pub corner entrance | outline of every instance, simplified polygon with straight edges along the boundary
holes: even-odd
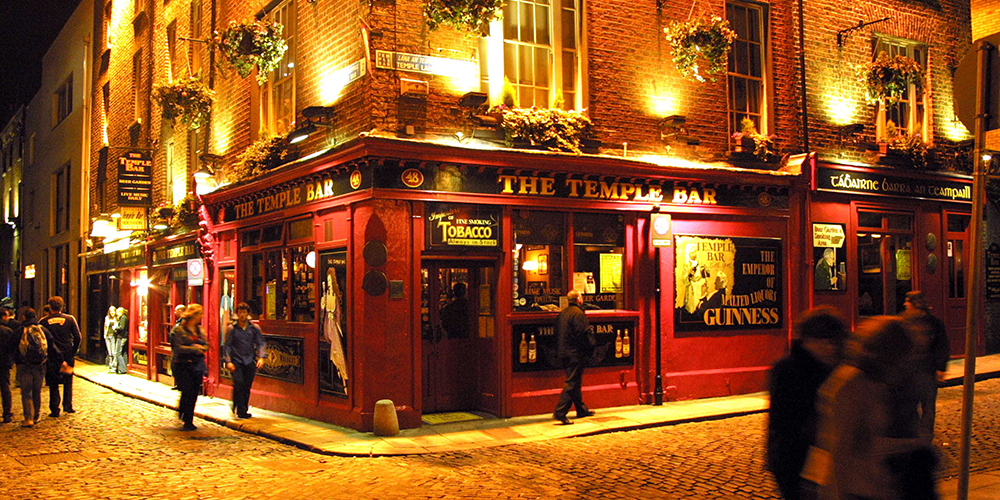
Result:
[[[499,378],[495,315],[496,261],[482,261],[424,260],[421,270],[421,314],[423,414],[462,411],[483,411],[499,415]]]

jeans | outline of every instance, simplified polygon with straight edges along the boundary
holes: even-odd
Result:
[[[178,412],[181,419],[184,423],[189,425],[193,424],[194,411],[197,399],[202,389],[202,380],[203,374],[202,370],[195,367],[193,363],[185,364],[179,363],[175,365],[174,374],[175,382],[181,392],[178,408]]]
[[[233,402],[235,413],[239,416],[247,414],[251,389],[255,377],[256,369],[256,363],[246,364],[234,363],[236,369],[232,372],[233,384]]]
[[[104,338],[106,347],[107,357],[106,362],[109,372],[113,372],[116,370],[117,362],[117,353],[121,351],[115,349],[115,343],[116,337],[113,335],[109,336],[105,334]]]
[[[920,428],[920,434],[924,436],[933,436],[936,412],[936,398],[938,390],[938,382],[936,376],[936,372],[922,372],[915,376],[913,381],[917,391],[921,409]]]
[[[127,373],[127,337],[115,337],[113,340],[113,345],[115,356],[115,365],[111,366],[110,370],[119,374],[123,374]]]
[[[27,421],[35,421],[39,415],[41,406],[41,390],[44,378],[45,368],[45,364],[37,365],[31,365],[23,363],[17,365],[17,376],[20,387],[24,419]]]
[[[2,399],[2,405],[3,419],[6,420],[12,417],[12,395],[10,385],[10,374],[11,366],[0,363],[0,399]]]

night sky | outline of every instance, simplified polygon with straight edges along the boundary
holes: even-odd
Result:
[[[39,87],[42,58],[66,21],[81,0],[0,0],[0,68],[0,128],[6,125],[8,120],[20,104],[27,105]]]

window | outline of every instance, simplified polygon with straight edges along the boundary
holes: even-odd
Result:
[[[929,116],[925,111],[927,107],[927,84],[923,92],[918,92],[915,86],[911,85],[903,94],[899,101],[894,104],[880,103],[877,112],[876,134],[879,139],[884,140],[888,138],[887,127],[890,121],[896,126],[899,133],[914,134],[920,134],[925,142],[930,142]],[[886,52],[888,56],[893,57],[900,55],[910,58],[917,62],[926,74],[926,47],[911,41],[891,39],[887,37],[881,37],[876,40],[873,59],[882,52]]]
[[[109,1],[104,4],[103,14],[102,19],[103,17],[102,27],[104,36],[102,38],[103,48],[107,48],[111,46],[111,23],[113,11],[112,1]]]
[[[106,189],[107,172],[109,148],[106,146],[99,151],[99,157],[96,180],[96,187],[99,212],[102,213],[106,212]]]
[[[900,313],[904,308],[905,294],[912,290],[912,244],[913,218],[911,214],[890,213],[861,209],[858,213],[857,247],[858,251],[858,311],[860,316],[868,316]]]
[[[170,203],[176,204],[182,200],[185,196],[187,191],[186,172],[185,165],[181,162],[177,161],[175,141],[171,139],[166,143],[165,150],[166,182],[166,196]]]
[[[66,81],[59,87],[53,95],[53,126],[57,125],[71,113],[73,109],[73,78],[71,74]]]
[[[53,192],[54,230],[54,234],[58,234],[69,229],[70,211],[70,166],[66,165],[54,174],[53,185]]]
[[[251,306],[251,314],[254,319],[274,320],[313,323],[316,318],[316,291],[315,256],[312,246],[312,219],[303,219],[285,224],[276,224],[241,232],[240,239],[243,267],[242,292],[239,296]],[[302,227],[308,227],[309,231],[303,231]]]
[[[136,123],[141,123],[141,110],[143,101],[142,92],[142,49],[135,51],[132,60],[132,91],[134,99],[134,118]]]
[[[767,102],[766,67],[765,63],[766,47],[765,43],[767,15],[763,6],[753,4],[732,2],[727,4],[727,19],[737,35],[728,56],[729,118],[731,132],[738,132],[742,130],[741,121],[746,118],[751,119],[760,133],[767,133]]]
[[[197,172],[201,167],[201,156],[205,151],[205,143],[207,136],[206,127],[199,127],[198,129],[188,129],[188,155],[189,153],[188,166],[189,170],[184,170],[183,167],[178,167],[183,173],[185,179],[184,184],[186,194],[188,176],[187,172]],[[179,176],[179,172],[174,175]]]
[[[491,36],[485,43],[480,45],[480,67],[489,66],[489,53],[502,63],[502,75],[491,71],[484,75],[493,95],[498,96],[503,82],[501,76],[506,77],[515,88],[519,106],[558,107],[571,109],[584,107],[581,91],[580,18],[579,0],[511,0],[504,6],[502,24],[503,40]],[[499,31],[496,22],[492,28],[494,32]]]
[[[968,237],[968,228],[972,218],[968,215],[948,213],[947,218],[947,229],[948,233],[945,251],[949,281],[949,298],[956,299],[964,299],[966,295],[966,266],[964,253],[966,249],[965,241]]]
[[[110,83],[105,83],[102,87],[102,135],[103,145],[106,146],[109,144],[108,130],[110,113]]]
[[[179,77],[179,69],[177,61],[177,22],[175,20],[168,24],[167,29],[168,75],[169,81],[173,81]]]
[[[202,0],[192,0],[190,7],[190,36],[194,39],[202,39]],[[191,63],[190,70],[193,75],[200,74],[202,67],[202,44],[197,42],[192,42],[187,44],[191,54]]]
[[[69,298],[69,275],[70,269],[69,244],[57,246],[54,253],[56,274],[54,277],[54,294],[65,298]]]
[[[567,214],[556,212],[518,210],[513,213],[514,239],[514,310],[519,311],[558,311],[561,298],[572,288],[583,294],[586,309],[624,309],[624,253],[625,226],[623,216],[616,214],[601,214],[587,213]],[[572,241],[569,241],[568,227],[572,228]],[[570,253],[565,252],[565,248],[573,248]]]
[[[295,120],[296,109],[295,80],[296,45],[296,9],[295,0],[289,0],[276,8],[268,15],[268,19],[283,26],[282,35],[288,47],[279,65],[269,76],[268,81],[261,90],[261,116],[262,124],[272,136],[282,135],[290,131]]]

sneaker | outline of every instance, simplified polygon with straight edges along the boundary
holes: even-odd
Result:
[[[576,416],[576,418],[583,418],[595,415],[595,412],[591,410],[587,409],[582,412],[577,411]]]
[[[11,423],[12,421],[12,416],[4,416],[3,419],[3,423]]]
[[[21,427],[25,427],[29,428],[34,426],[34,421],[32,420],[26,420],[22,422]]]
[[[194,425],[185,423],[182,428],[183,431],[192,431],[197,430],[197,427]]]

